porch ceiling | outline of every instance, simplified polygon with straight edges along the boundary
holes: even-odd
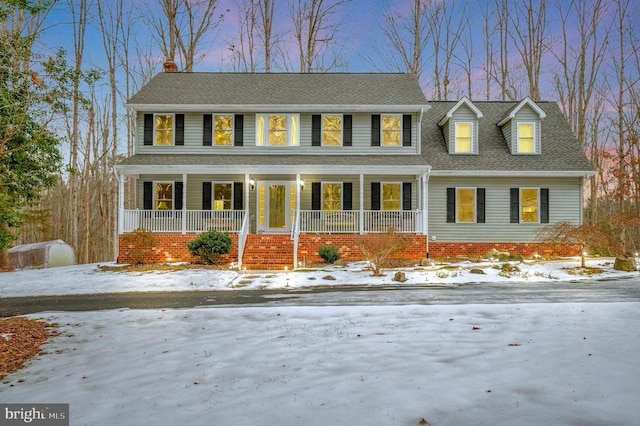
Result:
[[[203,155],[181,154],[174,155],[160,154],[137,154],[124,160],[114,167],[124,175],[168,173],[208,174],[251,173],[278,174],[289,173],[298,173],[309,174],[313,173],[330,174],[411,174],[419,175],[429,171],[430,167],[422,156],[416,155],[359,155],[339,156],[297,155]]]

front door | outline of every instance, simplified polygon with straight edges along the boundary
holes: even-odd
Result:
[[[287,232],[291,232],[292,216],[295,206],[295,195],[291,192],[295,190],[295,186],[290,182],[269,182],[267,181],[258,183],[258,204],[259,208],[258,229],[264,232],[280,233]]]

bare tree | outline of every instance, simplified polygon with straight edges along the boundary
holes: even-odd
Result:
[[[428,16],[428,21],[432,32],[433,54],[433,60],[434,64],[433,75],[434,94],[436,100],[448,100],[449,96],[449,89],[452,79],[452,67],[455,53],[464,30],[465,21],[463,17],[454,22],[454,8],[444,3],[434,3]]]

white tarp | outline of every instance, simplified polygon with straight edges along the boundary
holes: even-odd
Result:
[[[72,247],[61,240],[48,241],[35,243],[16,246],[7,251],[8,262],[12,267],[17,269],[28,268],[48,268],[53,267],[75,265],[76,261],[75,253]]]

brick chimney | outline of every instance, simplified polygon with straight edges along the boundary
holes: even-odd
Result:
[[[163,71],[167,73],[174,73],[178,72],[178,68],[176,63],[172,60],[166,60],[163,65]]]

